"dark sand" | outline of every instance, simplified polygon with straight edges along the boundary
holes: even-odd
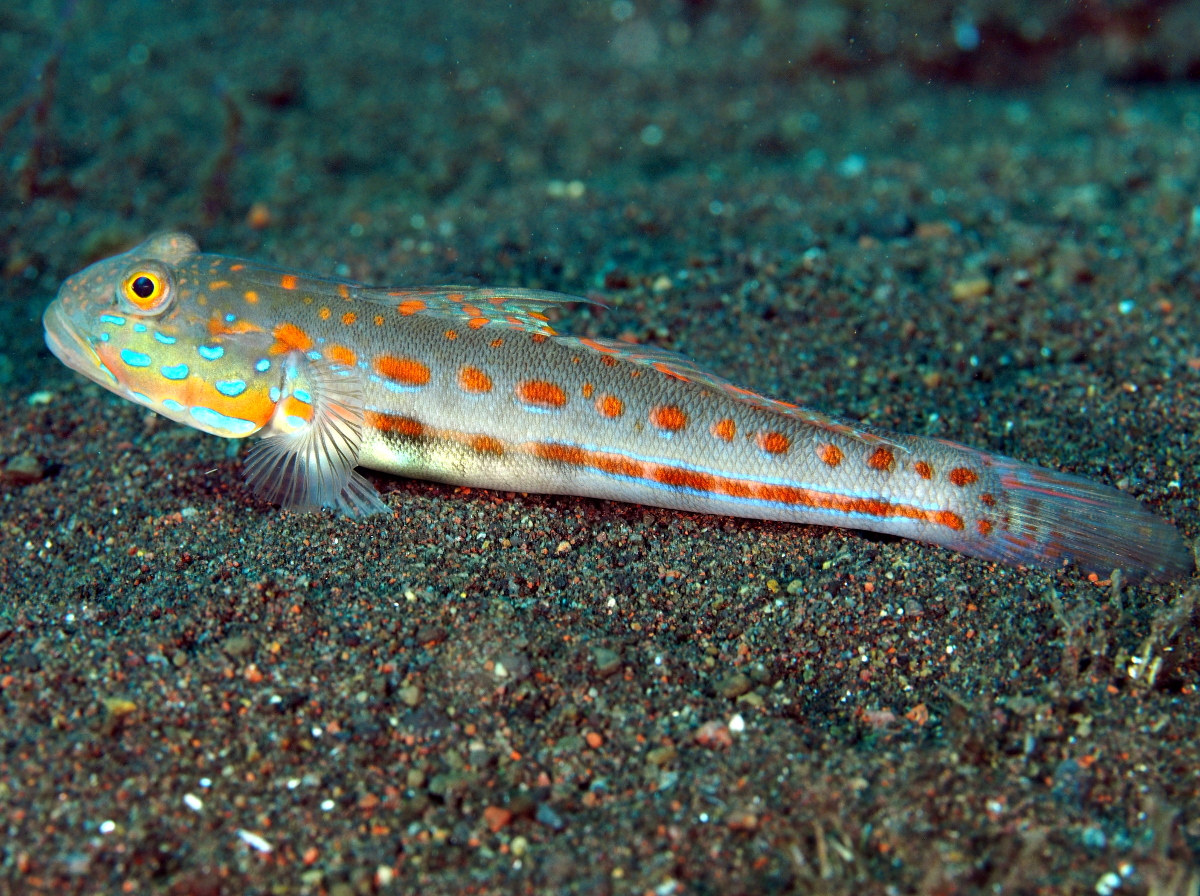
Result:
[[[590,500],[486,493],[374,476],[395,516],[363,523],[283,513],[252,498],[239,475],[245,448],[166,422],[70,374],[42,346],[40,314],[65,275],[165,227],[190,229],[207,249],[381,283],[468,281],[541,287],[604,298],[607,312],[576,311],[559,328],[630,336],[685,352],[744,386],[893,428],[950,438],[1113,483],[1197,538],[1200,489],[1200,87],[1190,81],[1197,4],[1115,4],[1116,14],[1024,20],[1021,5],[992,4],[979,50],[954,49],[954,7],[930,4],[911,14],[782,4],[464,4],[439,13],[393,13],[388,5],[138,3],[81,3],[63,25],[48,1],[0,11],[0,111],[48,98],[43,124],[33,108],[4,135],[0,211],[0,468],[0,888],[6,892],[226,894],[253,893],[1196,893],[1200,883],[1200,639],[1194,626],[1195,581],[1143,588],[992,566],[918,544],[844,531],[697,516]],[[58,51],[57,90],[26,78]]]

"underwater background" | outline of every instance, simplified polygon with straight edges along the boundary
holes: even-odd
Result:
[[[1109,483],[1137,497],[1194,541],[1200,531],[1200,2],[1156,0],[915,3],[698,0],[493,3],[109,2],[5,3],[0,16],[0,890],[14,892],[222,894],[511,893],[1196,893],[1200,886],[1200,662],[1195,581],[1153,586],[997,567],[919,544],[856,532],[703,516],[583,499],[492,493],[372,475],[395,516],[363,522],[284,513],[253,498],[240,476],[245,447],[175,425],[83,381],[44,348],[40,315],[66,275],[166,228],[192,232],[203,249],[375,284],[474,283],[551,289],[605,301],[603,313],[578,309],[555,326],[678,350],[747,388],[897,430],[948,438]]]

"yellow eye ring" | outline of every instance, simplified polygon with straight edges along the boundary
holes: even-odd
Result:
[[[150,310],[160,303],[167,290],[167,282],[159,273],[149,270],[136,270],[125,278],[123,289],[125,298],[136,307],[145,310]]]

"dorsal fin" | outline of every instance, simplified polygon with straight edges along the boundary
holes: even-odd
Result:
[[[559,336],[555,341],[568,346],[581,346],[617,358],[652,368],[665,375],[700,387],[761,409],[783,414],[810,425],[873,445],[885,444],[907,452],[906,447],[868,426],[830,416],[814,410],[768,397],[737,386],[705,369],[687,357],[655,346],[628,343],[606,338],[586,338]]]
[[[495,325],[549,335],[555,335],[545,311],[551,308],[580,303],[603,305],[595,300],[548,291],[516,288],[477,287],[450,285],[415,287],[375,287],[347,280],[321,278],[250,262],[242,262],[241,276],[264,285],[278,287],[286,280],[289,289],[305,295],[364,302],[389,307],[403,315],[424,314],[455,320],[474,328]]]
[[[353,298],[394,307],[402,314],[429,314],[464,321],[473,328],[495,325],[546,335],[556,335],[545,312],[549,309],[580,303],[602,306],[600,301],[541,290],[510,288],[446,286],[408,288],[364,288],[353,293]]]

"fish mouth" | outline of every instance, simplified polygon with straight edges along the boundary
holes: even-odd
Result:
[[[102,382],[110,373],[88,341],[77,333],[58,301],[54,301],[47,308],[43,316],[44,334],[47,347],[63,364],[95,381]]]

